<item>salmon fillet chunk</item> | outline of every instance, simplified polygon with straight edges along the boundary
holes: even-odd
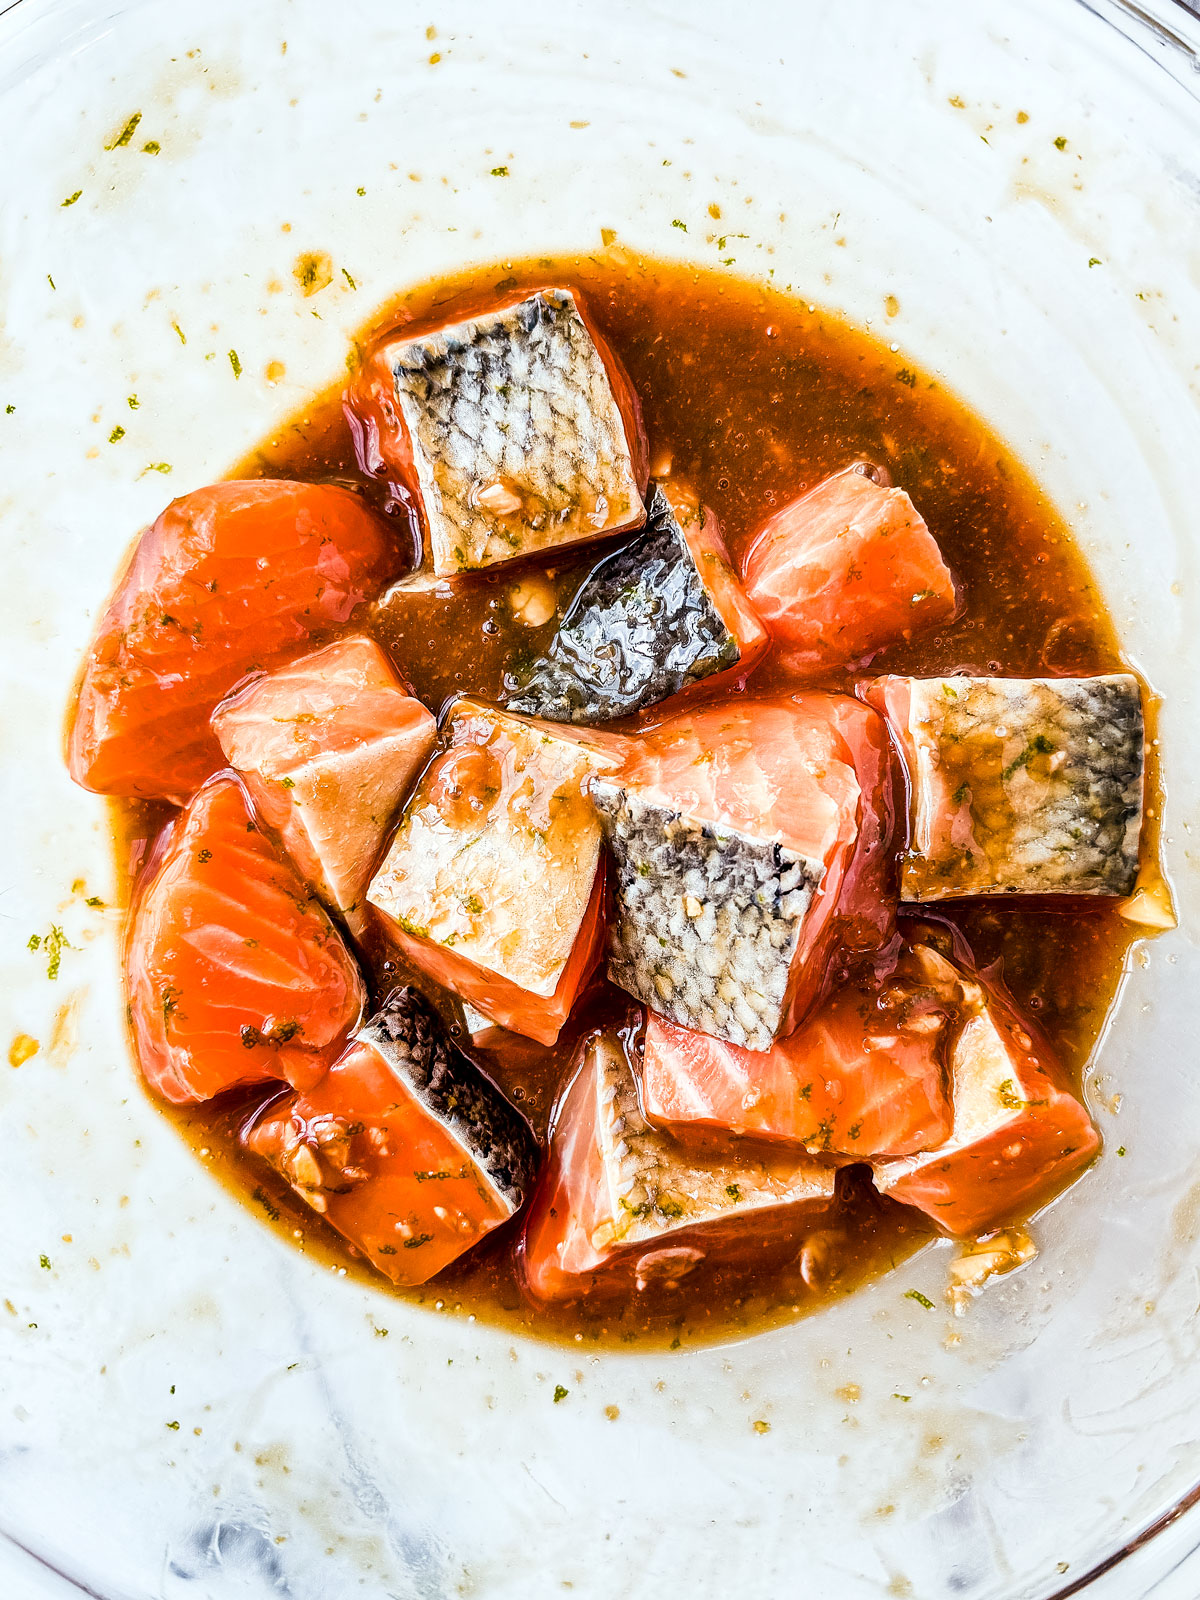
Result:
[[[996,893],[1126,895],[1132,892],[1137,874],[1143,803],[1144,735],[1139,683],[1131,674],[1110,674],[1087,678],[1029,679],[954,677],[922,679],[887,676],[863,688],[863,697],[886,715],[908,771],[910,795],[909,838],[900,881],[904,900],[923,901]]]
[[[656,483],[649,494],[647,525],[634,541],[596,565],[576,594],[546,654],[526,671],[520,691],[508,702],[512,710],[563,722],[598,723],[634,714],[700,682],[713,683],[725,673],[748,674],[767,648],[767,633],[742,592],[712,513],[675,495],[674,502]]]
[[[799,672],[820,672],[861,662],[883,646],[902,640],[951,616],[957,604],[953,579],[934,538],[906,492],[888,484],[881,470],[858,464],[834,474],[774,515],[758,535],[745,559],[743,574],[748,597],[772,634],[785,646],[790,666]]]
[[[476,569],[636,526],[643,520],[640,416],[631,388],[611,353],[592,333],[571,291],[548,287],[522,300],[418,336],[387,340],[374,353],[349,391],[347,405],[365,468],[394,473],[417,499],[427,542],[428,565],[437,576]]]
[[[884,724],[873,713],[863,719],[850,697],[813,693],[784,699],[720,704],[681,714],[636,741],[619,772],[596,774],[589,783],[611,851],[616,883],[616,909],[610,932],[609,977],[644,1004],[678,1024],[753,1050],[767,1050],[776,1038],[790,1033],[818,997],[839,944],[858,950],[873,948],[890,935],[895,898],[890,886],[889,841],[895,818],[894,775]]]
[[[455,703],[444,723],[436,753],[406,804],[394,840],[368,891],[368,900],[383,917],[390,937],[414,964],[499,1024],[548,1044],[554,1042],[580,987],[599,960],[604,925],[600,824],[583,784],[592,772],[614,764],[622,741],[612,735],[580,736],[557,725],[534,722],[465,698]]]
[[[243,1147],[270,1163],[302,1198],[395,1284],[422,1284],[520,1209],[535,1171],[536,1147],[528,1126],[490,1081],[451,1045],[429,1003],[412,987],[395,991],[319,1082],[306,1091],[270,1102],[241,1135]]]
[[[85,788],[116,795],[184,801],[223,763],[209,719],[218,702],[250,672],[273,667],[337,632],[363,602],[374,598],[398,570],[401,562],[389,529],[357,495],[337,486],[259,479],[217,483],[179,498],[141,535],[127,568],[97,628],[83,668],[67,750],[71,776]]]
[[[949,1138],[939,1147],[905,1158],[874,1162],[874,1181],[880,1192],[925,1213],[950,1235],[977,1235],[1007,1223],[1019,1221],[1050,1198],[1095,1157],[1100,1140],[1084,1106],[1062,1084],[1060,1072],[1046,1044],[1007,1004],[934,950],[924,950],[932,981],[959,992],[963,1019],[951,1049],[950,1066],[953,1124]]]
[[[126,954],[126,972],[132,1029],[139,1065],[151,1089],[176,1104],[203,1101],[236,1086],[280,1079],[300,1088],[318,1079],[334,1059],[362,1015],[365,993],[359,970],[343,939],[302,879],[255,823],[239,780],[226,772],[207,782],[163,837],[157,862],[136,896]]]
[[[548,1165],[530,1208],[521,1245],[522,1276],[532,1296],[543,1301],[570,1298],[598,1286],[645,1289],[649,1284],[671,1284],[706,1259],[721,1260],[747,1253],[758,1260],[831,1205],[834,1195],[835,1170],[802,1152],[759,1156],[732,1148],[722,1155],[689,1150],[647,1123],[640,1111],[634,1077],[618,1037],[602,1032],[583,1041],[569,1088],[554,1120]]]
[[[946,1047],[957,1014],[955,997],[929,982],[919,953],[905,949],[865,976],[844,981],[791,1036],[777,1040],[768,1051],[754,1051],[681,1027],[652,1012],[647,1017],[643,1057],[638,1074],[646,1118],[680,1137],[722,1132],[803,1145],[812,1150],[858,1156],[907,1154],[939,1145],[950,1135],[952,1114],[947,1082]]]
[[[427,760],[436,738],[436,719],[405,688],[378,644],[364,636],[351,636],[253,681],[223,701],[211,722],[229,764],[241,773],[260,820],[276,832],[291,858],[328,906],[344,914],[353,930],[361,928],[366,888],[388,831],[414,779]]]

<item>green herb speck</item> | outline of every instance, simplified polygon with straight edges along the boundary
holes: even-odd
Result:
[[[1064,136],[1057,136],[1054,141],[1055,148],[1062,152],[1067,147],[1068,139]]]
[[[153,155],[160,153],[161,146],[158,140],[148,140],[142,147],[142,152]]]
[[[171,326],[177,335],[181,344],[186,345],[187,341],[186,336],[177,322],[172,321]]]
[[[109,151],[126,146],[130,143],[133,135],[142,119],[142,113],[138,110],[129,118],[113,141],[103,147]]]
[[[180,1424],[178,1420],[166,1422],[165,1426],[169,1429],[174,1431],[178,1431],[180,1427]]]
[[[64,208],[74,205],[81,196],[83,191],[79,189],[61,202],[61,206]]]
[[[507,164],[490,169],[490,175],[495,176],[509,176],[509,170]]]
[[[51,1259],[44,1253],[39,1256],[39,1265],[44,1270],[51,1270]]]
[[[1089,258],[1088,264],[1089,268],[1102,264],[1101,258],[1091,257],[1093,258]]]
[[[357,285],[355,280],[346,268],[343,267],[341,270],[351,290],[357,291]]]
[[[926,1309],[934,1309],[934,1303],[925,1295],[920,1291],[916,1289],[911,1289],[905,1293],[905,1298],[912,1299]]]
[[[897,380],[902,384],[911,388],[916,386],[917,381],[916,374],[909,369],[905,368],[901,368],[896,373]]]
[[[236,349],[229,349],[228,356],[235,379],[240,379],[242,372],[242,365]]]
[[[672,227],[680,229],[686,232],[687,228],[686,223],[680,219],[672,219]]]
[[[126,431],[123,426],[117,424],[111,431],[108,442],[112,444],[117,442],[124,437]]]
[[[553,1401],[556,1405],[568,1396],[569,1390],[561,1384],[556,1384],[553,1395]]]

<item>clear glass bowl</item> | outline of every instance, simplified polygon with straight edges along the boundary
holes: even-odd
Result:
[[[308,4],[274,0],[22,0],[0,13],[0,407],[2,964],[6,1034],[38,1038],[39,1054],[3,1076],[0,1573],[18,1595],[235,1596],[696,1596],[1050,1600],[1118,1563],[1089,1593],[1144,1594],[1199,1536],[1189,1518],[1158,1531],[1200,1481],[1200,1077],[1197,1066],[1200,596],[1195,480],[1200,454],[1200,21],[1172,0],[906,0],[792,0],[650,0]],[[473,259],[597,245],[606,227],[635,249],[714,260],[716,201],[738,265],[873,327],[967,398],[1028,462],[1090,553],[1132,654],[1158,692],[1168,798],[1163,830],[1182,926],[1136,951],[1088,1084],[1108,1145],[1101,1165],[1035,1224],[1041,1255],[955,1320],[943,1307],[947,1246],[809,1322],[723,1349],[622,1355],[552,1347],[392,1300],[289,1251],[211,1179],[137,1090],[122,1038],[115,918],[83,902],[110,889],[107,815],[61,769],[60,722],[79,654],[128,538],[167,497],[211,478],[343,365],[348,334],[398,286]],[[334,282],[305,299],[291,269],[302,251],[329,251]],[[54,923],[71,941],[54,982],[26,939]]]

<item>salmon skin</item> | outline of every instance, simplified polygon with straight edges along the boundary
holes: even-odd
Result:
[[[906,492],[893,486],[883,469],[860,463],[834,474],[774,515],[755,540],[742,566],[746,592],[771,633],[783,644],[792,671],[808,675],[861,662],[883,647],[949,618],[956,606],[955,584],[933,536]]]
[[[370,884],[368,899],[385,920],[388,936],[418,967],[504,1027],[553,1044],[580,987],[597,962],[604,937],[600,823],[582,785],[591,772],[613,765],[626,742],[611,734],[584,734],[555,724],[537,723],[466,698],[454,703],[444,721],[438,749],[406,805],[387,856]]]
[[[390,532],[356,495],[334,486],[264,479],[218,483],[175,500],[143,535],[97,629],[85,663],[67,749],[71,776],[85,788],[115,795],[169,799],[182,804],[222,763],[222,753],[209,725],[210,712],[247,673],[272,667],[333,633],[395,576],[400,563]]]
[[[840,984],[797,1030],[762,1053],[681,1028],[652,1012],[647,1015],[643,1056],[638,1072],[644,1115],[677,1136],[730,1134],[801,1144],[811,1150],[856,1156],[909,1154],[939,1145],[950,1135],[952,1114],[946,1079],[946,1045],[958,1017],[954,997],[929,982],[918,952],[902,948],[873,971]]]
[[[669,1287],[707,1258],[715,1262],[746,1252],[759,1259],[833,1204],[836,1171],[804,1153],[756,1155],[733,1146],[720,1153],[690,1150],[648,1124],[640,1112],[634,1077],[619,1038],[602,1032],[583,1040],[570,1086],[555,1116],[547,1167],[530,1208],[520,1250],[523,1278],[530,1293],[539,1300],[569,1299],[597,1286],[643,1290],[652,1285]]]
[[[433,573],[439,576],[484,567],[636,526],[645,516],[640,490],[641,422],[632,392],[611,353],[592,335],[570,290],[546,287],[521,301],[415,338],[387,341],[370,359],[348,393],[347,406],[365,468],[396,473],[418,500]]]
[[[877,947],[891,935],[895,903],[889,846],[895,819],[894,770],[883,723],[875,714],[863,719],[848,696],[808,693],[783,700],[739,701],[682,714],[636,740],[619,772],[595,774],[588,782],[614,862],[616,909],[610,932],[608,977],[640,1001],[678,1024],[754,1050],[767,1050],[776,1038],[791,1032],[819,997],[839,945],[858,952]]]
[[[227,772],[207,782],[163,839],[158,863],[135,899],[126,954],[130,1016],[138,1062],[151,1089],[176,1104],[203,1101],[236,1086],[278,1079],[303,1087],[323,1074],[362,1015],[365,993],[357,965],[338,932],[297,873],[254,823],[241,783]]]
[[[414,987],[395,991],[320,1081],[306,1091],[270,1103],[241,1135],[244,1147],[270,1162],[300,1196],[396,1284],[422,1284],[520,1209],[531,1186],[538,1155],[529,1127],[494,1085],[450,1043],[433,1008]]]
[[[211,722],[229,764],[241,773],[260,820],[276,832],[290,857],[327,905],[342,914],[354,933],[362,930],[366,889],[386,836],[415,776],[425,764],[436,738],[436,721],[422,703],[406,691],[389,660],[374,641],[362,635],[348,637],[245,685],[218,707]]]
[[[921,901],[989,894],[1057,894],[1128,895],[1137,877],[1144,780],[1144,732],[1139,683],[1131,674],[1111,674],[1087,678],[1029,679],[955,677],[922,679],[887,676],[861,688],[862,696],[887,717],[908,772],[910,796],[909,839],[900,877],[903,899]]]
[[[954,1118],[950,1136],[943,1144],[921,1154],[873,1163],[874,1183],[880,1192],[920,1210],[952,1236],[972,1236],[1023,1219],[1044,1203],[1094,1158],[1100,1139],[1084,1106],[1066,1088],[1047,1042],[998,995],[935,951],[926,948],[922,952],[931,981],[957,997],[963,1019],[951,1050],[950,1065]]]
[[[661,485],[650,486],[646,527],[631,544],[611,555],[594,568],[576,594],[546,654],[528,670],[518,693],[507,702],[514,711],[562,722],[599,723],[634,714],[696,684],[735,670],[748,672],[765,651],[768,636],[740,589],[712,514],[696,506],[673,507]]]

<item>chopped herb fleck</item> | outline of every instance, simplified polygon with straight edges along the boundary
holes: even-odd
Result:
[[[118,424],[112,430],[109,437],[109,443],[112,444],[117,442],[124,437],[126,431],[122,425]]]
[[[39,1265],[44,1270],[51,1270],[51,1261],[47,1254],[42,1253],[39,1258]]]
[[[896,1399],[903,1402],[910,1402],[912,1397],[908,1395],[897,1392],[893,1392],[892,1398]]]
[[[686,223],[680,219],[672,219],[672,227],[680,229],[686,232],[687,228]]]
[[[357,285],[355,280],[346,268],[342,267],[341,271],[351,290],[357,291]]]
[[[431,1242],[433,1235],[426,1233],[416,1235],[403,1241],[404,1248],[409,1249],[417,1248],[422,1246],[426,1243]]]
[[[170,1421],[164,1425],[171,1430],[178,1431],[180,1427],[180,1424],[178,1420]]]
[[[1089,258],[1088,264],[1089,268],[1102,264],[1101,258],[1091,257],[1093,258]]]
[[[199,850],[197,858],[202,865],[212,860],[212,851],[206,847]]]
[[[64,208],[74,205],[81,196],[83,191],[79,189],[61,202],[61,206]]]
[[[104,900],[98,896],[91,896],[86,898],[85,905],[91,908],[104,908],[105,904]]]
[[[153,155],[160,153],[161,146],[158,140],[149,140],[142,146],[142,152]]]
[[[742,1199],[740,1187],[735,1183],[731,1183],[726,1186],[725,1193],[736,1203]]]
[[[1126,1147],[1122,1145],[1123,1146],[1118,1147],[1117,1152],[1116,1152],[1119,1157],[1123,1157],[1127,1154]]]
[[[46,275],[48,283],[53,291],[56,291],[56,285],[51,275],[48,272]]]
[[[294,789],[295,783],[293,779],[286,776],[280,780],[281,786],[287,789]]]
[[[181,344],[186,345],[187,341],[186,336],[177,322],[172,321],[171,326],[177,335]]]
[[[760,1435],[766,1435],[770,1430],[770,1424],[764,1419],[756,1419],[752,1424],[755,1432]]]
[[[911,369],[901,368],[896,373],[896,377],[899,382],[911,388],[915,387],[917,380],[916,374]]]
[[[235,349],[230,349],[228,353],[228,357],[235,379],[240,379],[242,372],[242,365],[238,354]]]
[[[364,197],[366,192],[365,187],[360,186],[356,190],[356,194],[360,197]]]
[[[1063,151],[1067,147],[1068,139],[1064,136],[1057,136],[1054,141],[1054,145],[1059,151]]]
[[[128,120],[114,139],[108,144],[103,147],[109,151],[126,146],[130,143],[133,135],[142,119],[142,112],[136,111]]]
[[[473,915],[478,915],[482,913],[484,909],[483,903],[479,896],[473,893],[462,902],[465,909]]]
[[[925,1295],[920,1291],[916,1289],[911,1289],[905,1293],[905,1298],[912,1299],[926,1309],[934,1309],[934,1303]]]
[[[15,413],[16,408],[14,404],[10,403],[6,405],[5,410],[6,415],[11,415]]]
[[[252,1198],[261,1205],[271,1221],[278,1221],[280,1217],[279,1209],[273,1203],[263,1188],[259,1186],[253,1191]]]
[[[503,165],[495,167],[490,170],[490,175],[495,176],[509,176],[509,170],[507,165]]]
[[[568,1396],[569,1390],[561,1384],[556,1384],[553,1395],[553,1401],[556,1405]]]

